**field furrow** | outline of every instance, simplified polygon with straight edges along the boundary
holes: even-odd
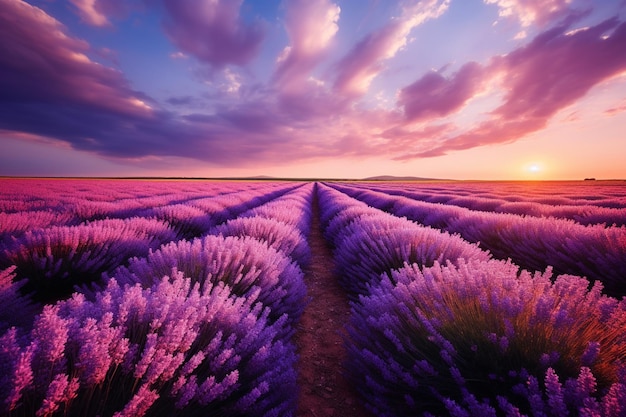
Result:
[[[345,326],[350,316],[350,309],[347,295],[340,286],[334,268],[332,253],[321,232],[318,200],[316,194],[312,204],[313,212],[309,244],[311,251],[311,263],[305,270],[305,281],[310,300],[300,320],[300,325],[295,335],[295,340],[300,358],[298,365],[298,380],[300,391],[297,413],[297,417],[346,416],[369,416],[357,400],[356,393],[346,380],[343,371],[343,365],[346,355],[343,340]]]

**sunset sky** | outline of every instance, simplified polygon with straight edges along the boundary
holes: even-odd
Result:
[[[384,174],[457,179],[539,179],[626,178],[626,0],[615,0],[125,0],[0,0],[0,175],[35,176],[231,176],[267,175],[284,177],[357,178]]]

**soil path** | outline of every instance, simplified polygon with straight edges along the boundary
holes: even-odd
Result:
[[[296,417],[368,417],[372,416],[358,402],[357,395],[343,375],[343,364],[346,353],[343,345],[344,326],[350,318],[350,309],[347,296],[339,284],[334,272],[334,263],[331,251],[321,232],[319,216],[319,209],[317,195],[313,197],[313,216],[309,243],[312,254],[311,265],[304,271],[308,294],[311,300],[305,309],[294,338],[300,356],[298,381],[300,388],[300,392]]]

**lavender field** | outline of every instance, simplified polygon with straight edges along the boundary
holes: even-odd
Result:
[[[302,387],[297,376],[302,364],[296,343],[304,310],[325,304],[308,293],[307,270],[320,259],[312,253],[311,232],[317,227],[332,252],[323,263],[333,270],[350,307],[349,320],[343,325],[345,359],[339,372],[353,386],[362,407],[374,416],[626,416],[626,185],[622,182],[349,182],[0,179],[0,416],[296,416]]]

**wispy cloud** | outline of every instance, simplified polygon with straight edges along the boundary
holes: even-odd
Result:
[[[274,82],[282,92],[297,92],[305,88],[311,82],[310,77],[311,72],[325,56],[327,50],[338,29],[338,23],[340,15],[340,7],[327,0],[291,0],[286,2],[285,28],[291,43],[284,48],[277,60],[277,67],[274,74]]]
[[[449,0],[429,0],[403,5],[400,16],[393,19],[381,28],[370,33],[359,41],[355,45],[337,65],[337,75],[334,86],[337,92],[350,95],[360,95],[366,92],[371,82],[384,68],[384,62],[393,57],[407,44],[409,35],[412,29],[430,19],[434,19],[442,15],[447,9],[449,5]]]
[[[70,1],[83,22],[89,25],[100,27],[111,26],[110,17],[122,17],[128,13],[133,7],[139,7],[136,0],[70,0]]]
[[[515,19],[519,20],[521,26],[525,28],[535,24],[541,27],[544,27],[570,14],[572,4],[572,0],[483,0],[487,4],[495,4],[499,9],[499,16],[505,18]]]
[[[263,24],[259,21],[248,23],[239,17],[242,0],[218,0],[208,1],[186,0],[163,0],[168,15],[164,24],[166,32],[174,44],[183,52],[189,54],[214,67],[220,68],[230,64],[235,65],[244,65],[248,63],[257,55],[259,47],[264,38]]]

